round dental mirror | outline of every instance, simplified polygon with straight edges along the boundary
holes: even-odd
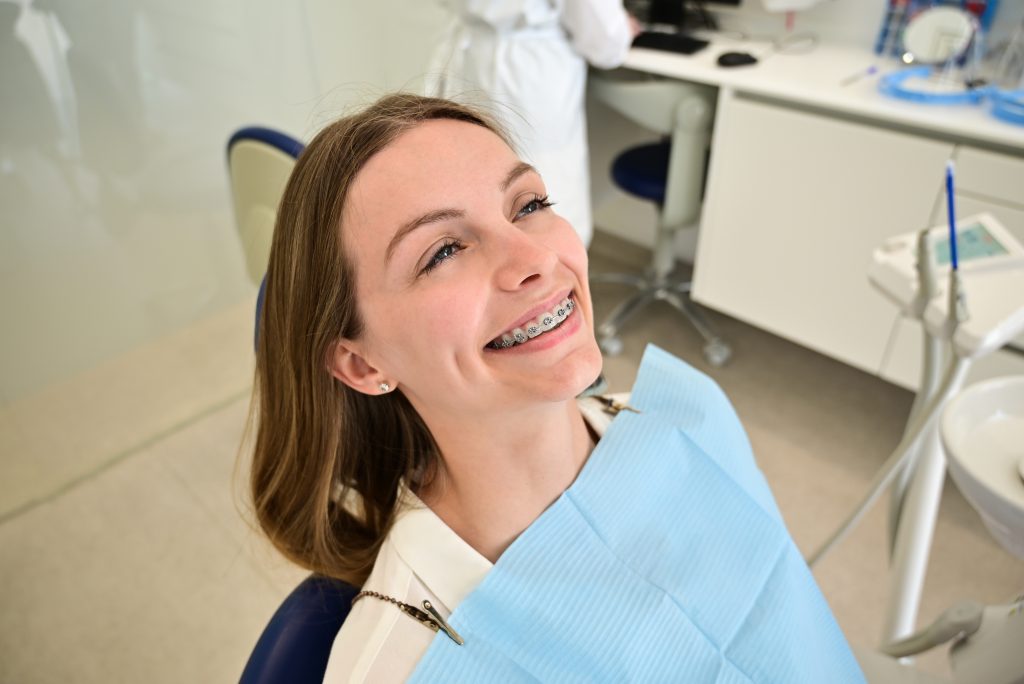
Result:
[[[967,12],[953,7],[934,7],[923,11],[912,18],[905,29],[903,36],[904,53],[902,58],[905,63],[932,65],[941,64],[964,55],[976,31],[976,22],[973,16]]]

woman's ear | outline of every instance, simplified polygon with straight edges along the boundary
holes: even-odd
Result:
[[[332,354],[328,361],[328,368],[334,377],[351,388],[364,394],[377,395],[382,392],[382,385],[385,381],[381,372],[370,364],[359,352],[358,345],[350,340],[343,339],[336,342]]]

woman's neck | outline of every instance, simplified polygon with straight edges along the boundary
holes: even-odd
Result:
[[[443,464],[432,481],[419,495],[430,508],[464,540],[493,563],[519,535],[572,484],[593,448],[594,442],[575,401],[532,408],[528,413],[503,415],[487,421],[465,421],[451,429],[432,425],[432,431],[443,456]]]

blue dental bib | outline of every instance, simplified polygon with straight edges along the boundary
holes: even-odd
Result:
[[[865,681],[856,660],[785,526],[730,403],[711,379],[656,347],[647,348],[629,404],[642,413],[622,412],[616,417],[572,486],[507,549],[480,585],[457,606],[448,621],[466,641],[461,647],[439,631],[412,675],[411,682],[784,682],[833,683]]]

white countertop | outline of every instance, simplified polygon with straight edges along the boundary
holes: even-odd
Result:
[[[702,83],[843,113],[866,119],[873,119],[973,141],[990,143],[1016,153],[1024,153],[1024,127],[999,121],[990,115],[986,104],[950,106],[920,104],[895,99],[881,94],[877,88],[879,76],[899,68],[890,60],[882,60],[867,49],[840,45],[820,44],[801,54],[772,53],[767,43],[716,37],[708,47],[691,56],[640,48],[631,49],[624,66],[641,71]],[[716,65],[717,55],[730,50],[750,52],[761,60],[755,65],[727,68]],[[879,66],[879,73],[861,78],[847,85],[842,83],[853,75],[863,73],[872,65]]]

